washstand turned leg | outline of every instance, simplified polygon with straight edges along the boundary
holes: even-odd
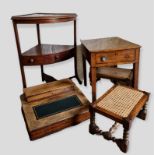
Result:
[[[87,77],[86,72],[87,74],[86,67],[86,61],[84,55],[82,55],[83,63],[83,70],[84,82],[84,86],[87,86]]]

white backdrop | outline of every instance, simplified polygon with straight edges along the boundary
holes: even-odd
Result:
[[[26,0],[27,1],[15,0],[11,1],[7,0],[1,0],[0,9],[0,32],[1,40],[0,51],[1,55],[0,64],[1,77],[0,84],[1,99],[0,118],[1,125],[0,134],[0,142],[1,146],[0,150],[0,154],[7,155],[13,154],[17,155],[38,154],[36,155],[49,154],[73,154],[77,155],[82,154],[87,154],[91,155],[96,154],[112,154],[118,155],[122,154],[114,143],[106,141],[101,137],[93,136],[88,133],[88,129],[89,121],[83,122],[82,124],[72,127],[38,140],[31,142],[28,137],[21,111],[21,104],[18,96],[22,93],[22,85],[19,65],[13,29],[10,18],[14,15],[37,12],[74,12],[78,14],[78,27],[77,31],[78,35],[78,43],[80,43],[80,39],[84,39],[102,37],[118,36],[141,45],[142,46],[140,59],[139,88],[151,92],[148,108],[148,116],[145,122],[135,118],[130,133],[130,144],[128,154],[133,155],[139,154],[144,155],[146,154],[153,155],[153,0],[148,1],[134,0],[95,0],[80,0],[76,1],[68,0],[46,0],[42,1]],[[72,24],[67,24],[44,25],[41,27],[42,41],[48,43],[61,43],[72,42]],[[60,63],[46,66],[46,72],[53,74],[58,78],[61,78],[69,76],[73,74],[73,59]],[[36,43],[36,35],[35,26],[31,25],[27,26],[20,26],[22,49],[24,50],[29,48]],[[26,67],[26,74],[28,85],[32,85],[39,84],[41,81],[39,67]],[[113,85],[107,80],[101,80],[97,85],[97,89],[98,97]],[[104,128],[110,127],[112,123],[109,119],[97,115],[97,122]],[[90,100],[91,98],[91,86],[86,87],[78,85],[76,79],[75,82]],[[121,135],[122,128],[117,133],[117,135]]]

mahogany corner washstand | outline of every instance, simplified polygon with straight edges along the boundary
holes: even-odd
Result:
[[[51,64],[65,60],[70,59],[68,58],[74,57],[75,63],[74,62],[75,70],[75,76],[69,78],[73,78],[73,77],[77,78],[78,82],[81,83],[81,82],[78,76],[76,66],[76,44],[77,46],[76,39],[76,19],[77,15],[73,13],[35,13],[33,14],[21,15],[12,17],[13,24],[15,35],[18,53],[20,63],[21,75],[22,75],[23,87],[26,88],[27,86],[25,77],[24,66],[28,66],[39,65],[41,66],[41,71],[42,81],[50,82],[56,80],[55,78],[44,73],[43,65],[47,64]],[[74,26],[74,33],[73,31],[74,39],[74,45],[58,45],[43,44],[41,43],[40,30],[40,24],[55,23],[68,22],[72,22],[73,20]],[[23,53],[22,53],[18,31],[18,24],[36,24],[38,43],[38,44],[30,49]]]
[[[138,88],[138,80],[139,64],[139,60],[140,46],[136,44],[130,42],[126,40],[122,39],[118,37],[111,37],[107,38],[103,38],[86,40],[81,40],[82,52],[83,58],[84,78],[84,84],[86,85],[87,82],[86,77],[86,62],[85,62],[87,59],[90,65],[90,74],[92,89],[92,101],[95,101],[96,99],[96,77],[97,79],[96,73],[96,69],[99,68],[109,66],[113,66],[121,64],[133,64],[133,86],[134,88]]]

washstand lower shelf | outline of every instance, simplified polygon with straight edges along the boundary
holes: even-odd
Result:
[[[24,93],[21,97],[22,105],[22,110],[28,133],[31,140],[34,140],[50,134],[71,126],[75,125],[88,119],[89,119],[89,112],[88,107],[90,103],[87,99],[71,80],[66,79],[64,80],[57,81],[50,83],[44,84],[37,86],[26,88],[24,89]]]

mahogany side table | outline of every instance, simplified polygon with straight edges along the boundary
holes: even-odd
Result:
[[[83,59],[84,79],[84,81],[85,87],[87,82],[86,75],[86,60],[89,62],[90,66],[90,75],[92,87],[92,101],[95,101],[96,99],[96,68],[100,67],[117,65],[120,64],[133,64],[133,87],[137,89],[138,87],[138,80],[139,64],[139,60],[140,48],[141,46],[123,39],[118,37],[111,37],[107,38],[103,38],[86,40],[81,40],[82,51]]]
[[[23,84],[24,89],[25,88],[27,87],[26,82],[25,74],[24,70],[24,66],[29,66],[40,65],[41,67],[41,71],[42,81],[44,81],[49,82],[57,80],[55,78],[44,73],[43,65],[51,64],[69,59],[69,58],[74,57],[75,63],[74,62],[75,70],[75,76],[69,78],[74,78],[74,77],[79,81],[77,82],[81,83],[77,73],[76,62],[76,50],[77,46],[76,39],[76,19],[77,15],[73,13],[32,13],[34,14],[30,14],[14,16],[12,18],[15,35],[20,65],[21,72]],[[67,45],[53,44],[55,45],[49,44],[43,44],[41,43],[40,30],[40,24],[58,23],[62,23],[60,22],[73,22],[74,29],[73,34],[74,38],[73,39],[73,45]],[[35,24],[36,26],[38,43],[37,45],[22,53],[21,47],[20,44],[20,40],[18,32],[18,25],[21,24]]]

